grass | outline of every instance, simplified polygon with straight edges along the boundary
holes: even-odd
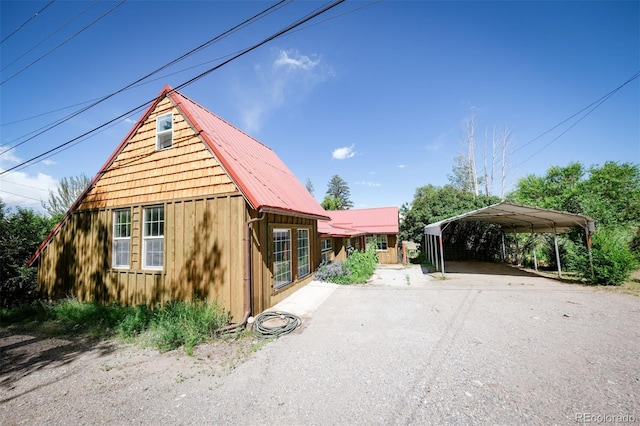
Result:
[[[145,346],[155,347],[162,352],[183,347],[187,355],[192,355],[194,347],[198,344],[213,339],[216,335],[216,330],[228,323],[228,314],[216,304],[197,301],[191,303],[171,302],[153,309],[144,304],[133,307],[116,304],[106,305],[90,302],[80,302],[76,299],[66,299],[53,303],[35,302],[29,305],[11,309],[0,309],[0,324],[13,326],[22,330],[39,332],[49,335],[69,335],[78,334],[104,338],[116,337]]]

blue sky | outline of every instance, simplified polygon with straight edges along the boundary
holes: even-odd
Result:
[[[512,188],[520,177],[544,174],[549,167],[578,161],[588,166],[610,161],[640,163],[640,78],[634,79],[576,124],[581,114],[540,138],[534,139],[621,85],[640,70],[640,1],[440,2],[351,2],[347,1],[286,36],[279,37],[186,87],[180,91],[273,149],[303,183],[310,178],[319,202],[324,197],[330,177],[336,173],[348,182],[354,207],[399,206],[412,200],[417,186],[446,184],[464,138],[463,123],[474,112],[477,119],[476,161],[481,169],[485,134],[504,126],[513,131],[507,183]],[[47,5],[48,1],[1,1],[0,144],[0,152],[25,140],[25,136],[127,85],[262,10],[274,2],[177,2],[127,1],[108,13],[118,2],[66,2],[57,0],[25,24],[30,17]],[[292,2],[253,24],[47,132],[0,155],[0,170],[5,170],[76,137],[154,98],[166,84],[176,87],[324,5],[318,2]],[[66,150],[27,167],[0,176],[0,196],[8,205],[40,208],[40,202],[62,177],[83,174],[93,177],[141,114],[141,110]],[[501,191],[496,181],[493,192]]]

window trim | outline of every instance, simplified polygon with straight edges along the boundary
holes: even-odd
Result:
[[[296,252],[297,274],[296,278],[299,279],[309,275],[311,272],[311,264],[310,237],[310,233],[309,229],[305,228],[297,228],[296,231],[297,240],[296,238]],[[301,242],[300,235],[301,232],[306,234],[306,253],[302,258],[300,256]],[[305,256],[307,260],[306,264],[302,265],[305,269],[301,275],[301,261]],[[305,241],[304,237],[302,241]]]
[[[382,252],[387,251],[389,247],[388,242],[388,235],[386,234],[371,234],[366,236],[365,241],[365,247],[368,248],[369,246],[373,241],[370,240],[374,240],[376,245],[376,251]],[[384,244],[387,248],[380,248],[381,243],[384,238]]]
[[[273,228],[271,233],[272,237],[273,259],[272,265],[273,267],[273,285],[274,291],[280,290],[294,282],[293,277],[293,272],[292,249],[291,245],[292,241],[291,237],[292,235],[292,228]],[[288,260],[276,261],[276,241],[275,236],[277,232],[286,232],[288,235],[288,240],[288,248],[278,253],[284,253],[288,254]],[[281,265],[288,263],[288,281],[284,281],[278,282],[276,271],[277,266]]]
[[[131,225],[132,216],[130,207],[125,209],[114,209],[112,215],[112,260],[112,268],[117,269],[131,269]],[[127,252],[128,256],[128,263],[124,264],[118,264],[117,261],[116,241],[126,241],[128,244],[128,248]],[[120,233],[117,230],[119,226],[127,226],[128,237],[116,236]],[[128,222],[121,222],[117,221],[118,213],[128,212]]]
[[[173,129],[173,112],[168,112],[170,113],[163,114],[156,117],[156,151],[161,151],[173,147],[174,138]],[[171,127],[170,129],[166,129],[160,130],[159,126],[162,119],[168,116],[170,117]],[[160,135],[170,134],[170,145],[162,147],[160,145]]]
[[[165,205],[155,205],[151,206],[143,207],[142,234],[142,247],[141,262],[143,270],[164,270],[165,260],[165,247],[166,247],[164,239],[165,233]],[[148,210],[160,208],[162,212],[162,221],[158,220],[157,223],[162,224],[162,235],[145,235],[147,232],[147,217],[146,213]],[[162,258],[161,256],[162,265],[147,265],[147,244],[154,241],[162,241]],[[150,223],[154,223],[157,221],[153,221]]]

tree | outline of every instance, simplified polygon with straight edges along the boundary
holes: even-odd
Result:
[[[32,210],[19,208],[14,212],[5,208],[5,204],[0,199],[0,256],[1,260],[0,265],[0,307],[8,307],[28,301],[35,296],[36,276],[36,269],[25,267],[28,260],[53,226],[53,221],[41,214],[36,213]]]
[[[307,177],[306,184],[306,189],[313,195],[314,190],[314,186],[310,179],[308,178]]]
[[[340,199],[326,195],[321,204],[322,208],[326,210],[343,210],[342,205]]]
[[[350,191],[346,181],[338,175],[334,175],[329,182],[325,200],[329,197],[329,199],[337,199],[339,202],[328,200],[330,206],[337,206],[337,208],[327,209],[325,210],[342,210],[351,208],[354,205],[350,199]]]
[[[52,190],[49,191],[49,197],[47,201],[43,201],[42,204],[43,208],[52,216],[59,216],[65,214],[73,203],[82,193],[90,183],[90,179],[86,175],[82,174],[78,176],[66,178],[67,177],[62,178],[55,192]]]

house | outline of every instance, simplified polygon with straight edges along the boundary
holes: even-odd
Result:
[[[359,251],[374,243],[377,248],[379,263],[384,264],[393,264],[398,263],[398,248],[399,212],[397,207],[384,207],[380,208],[357,209],[329,211],[325,213],[331,217],[330,221],[318,221],[318,229],[321,239],[321,255],[323,263],[346,259],[349,246]]]
[[[122,141],[88,186],[32,257],[30,265],[38,265],[38,288],[43,297],[56,298],[72,295],[84,301],[117,302],[134,305],[144,302],[152,306],[171,300],[216,300],[231,313],[233,322],[244,322],[251,312],[259,312],[275,304],[310,281],[321,259],[317,220],[328,218],[321,206],[271,149],[167,85]]]

